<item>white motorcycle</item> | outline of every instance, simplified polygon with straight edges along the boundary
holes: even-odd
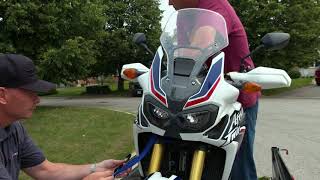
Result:
[[[283,70],[264,67],[258,67],[251,70],[244,67],[243,62],[246,57],[241,60],[242,65],[241,72],[224,73],[224,60],[225,54],[221,50],[228,46],[228,37],[225,20],[221,15],[215,12],[202,9],[192,8],[177,11],[172,14],[164,29],[160,38],[161,44],[155,55],[150,69],[139,63],[128,64],[123,66],[121,74],[122,78],[139,83],[143,89],[143,95],[137,118],[133,125],[133,130],[135,149],[137,156],[127,167],[121,167],[124,169],[135,163],[139,163],[137,169],[140,179],[153,174],[153,179],[167,179],[165,177],[195,180],[229,180],[231,170],[245,131],[245,115],[241,103],[237,102],[240,89],[249,92],[256,92],[265,89],[284,87],[290,86],[291,80],[287,73]],[[262,44],[256,49],[264,48],[271,50],[279,50],[288,44],[290,36],[285,33],[269,33],[261,39]],[[135,42],[143,46],[149,51],[146,45],[146,39],[143,33],[137,33],[134,38]]]

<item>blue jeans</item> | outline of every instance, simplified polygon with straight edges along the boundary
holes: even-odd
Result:
[[[234,180],[257,180],[257,176],[255,164],[253,154],[253,149],[255,134],[255,130],[257,117],[258,109],[258,101],[254,106],[244,109],[244,110],[246,114],[246,132],[240,148],[236,156],[236,157],[231,174],[231,179]]]

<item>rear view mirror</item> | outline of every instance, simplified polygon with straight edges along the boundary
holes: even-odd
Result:
[[[245,72],[247,71],[244,64],[244,60],[249,57],[253,54],[261,50],[262,49],[270,50],[271,51],[275,50],[279,50],[287,46],[289,42],[290,38],[290,34],[286,33],[275,32],[273,33],[269,33],[264,36],[261,40],[261,44],[257,47],[251,52],[240,60],[240,72]]]
[[[287,33],[267,33],[261,40],[261,42],[263,46],[264,47],[268,50],[278,50],[283,48],[287,46],[289,42],[290,38],[290,35]]]
[[[133,38],[133,42],[138,45],[146,44],[146,37],[144,33],[136,33]]]
[[[146,37],[144,33],[136,33],[133,38],[133,42],[138,45],[142,46],[146,51],[147,49],[147,52],[153,56],[154,56],[154,54],[148,47],[146,43],[147,39],[146,41]]]

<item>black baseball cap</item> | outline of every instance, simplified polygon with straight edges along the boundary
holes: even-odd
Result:
[[[36,74],[36,69],[31,59],[22,55],[10,54],[0,54],[0,87],[15,88],[19,88],[28,90],[39,93],[44,92],[48,92],[56,88],[56,84],[50,82],[39,80]]]

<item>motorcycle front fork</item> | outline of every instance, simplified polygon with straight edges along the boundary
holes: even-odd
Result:
[[[197,151],[196,149],[193,155],[192,166],[190,174],[189,180],[201,180],[206,155],[206,151],[205,148],[199,148]],[[159,143],[158,143],[154,145],[153,149],[150,163],[148,173],[148,175],[152,174],[152,173],[160,171],[161,166],[161,162],[163,155],[164,149],[164,145]]]

